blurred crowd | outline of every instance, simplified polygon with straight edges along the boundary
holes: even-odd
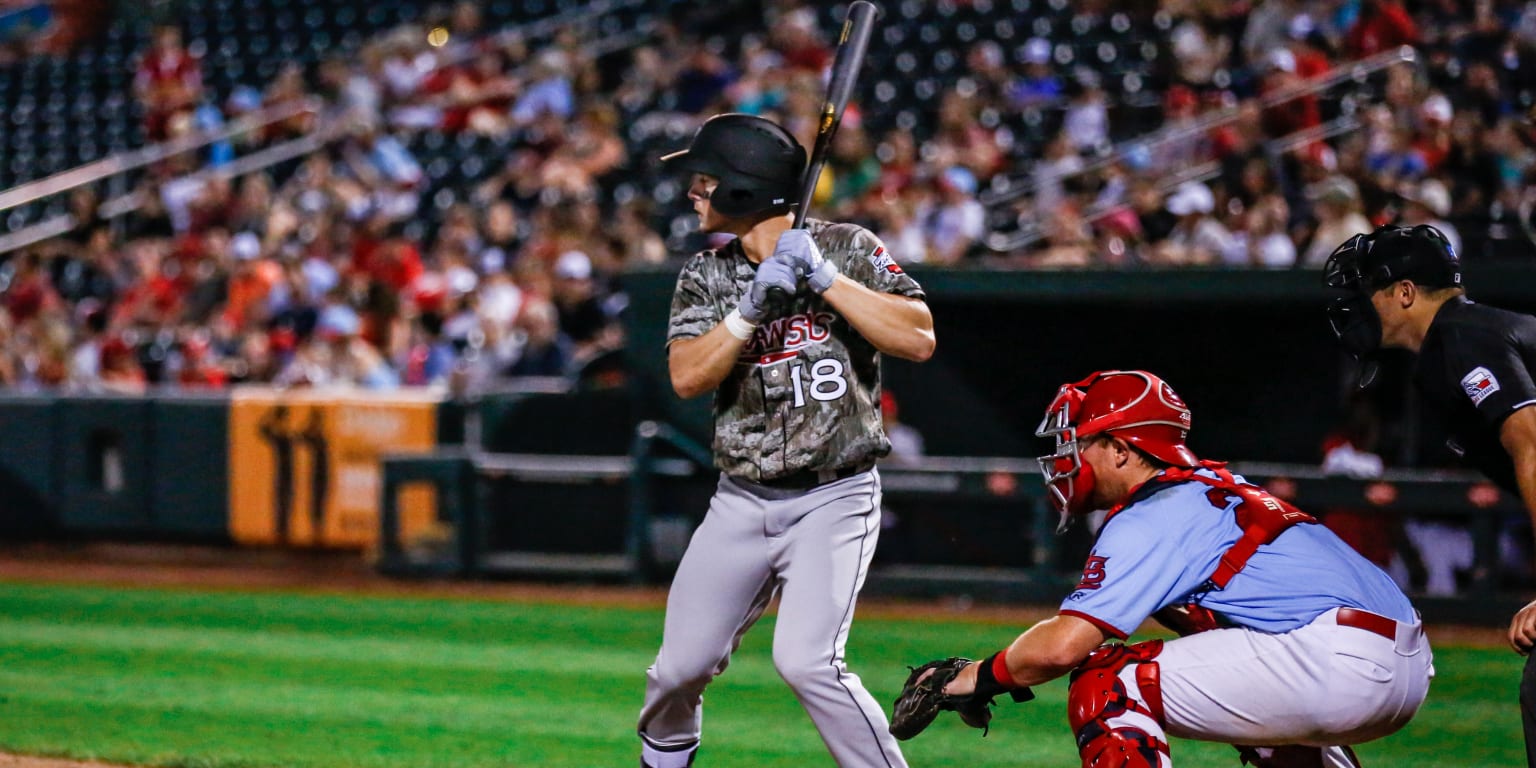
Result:
[[[1230,267],[1317,268],[1346,237],[1385,224],[1434,224],[1469,258],[1533,258],[1531,210],[1536,203],[1536,123],[1532,100],[1536,74],[1536,3],[1483,0],[1316,2],[1292,0],[1234,3],[1189,1],[1161,3],[1174,67],[1162,97],[1164,125],[1146,141],[1133,141],[1095,159],[1080,132],[1066,127],[1033,170],[1034,193],[1014,202],[1017,218],[1040,232],[1036,245],[1011,259],[1030,266],[1216,265]],[[1342,64],[1374,57],[1392,57],[1403,46],[1413,46],[1414,61],[1387,66],[1378,75],[1314,82]],[[1178,169],[1203,169],[1192,178],[1179,178]]]
[[[149,140],[173,139],[286,108],[289,116],[154,165],[138,181],[131,214],[104,220],[97,191],[81,187],[70,200],[74,227],[64,236],[10,255],[0,270],[0,387],[137,392],[152,386],[219,387],[236,384],[483,387],[524,375],[599,383],[616,380],[625,270],[687,255],[699,246],[679,183],[659,173],[655,157],[682,144],[701,119],[722,110],[766,114],[812,144],[837,30],[828,9],[804,0],[764,0],[732,24],[764,34],[721,35],[725,11],[663,21],[640,44],[598,53],[592,35],[575,26],[544,40],[486,27],[479,3],[461,1],[367,42],[357,53],[280,66],[270,82],[213,92],[203,72],[206,41],[185,41],[177,25],[157,27],[132,82]],[[811,215],[862,222],[880,234],[899,261],[948,265],[990,262],[1028,268],[1175,266],[1315,267],[1347,236],[1383,223],[1435,222],[1472,257],[1529,256],[1536,140],[1529,97],[1536,78],[1536,3],[1496,0],[1077,1],[1059,4],[1071,21],[1052,36],[976,37],[932,94],[922,122],[894,120],[878,93],[851,106],[834,144]],[[1069,56],[1069,36],[1141,35],[1154,52],[1152,138],[1119,135],[1133,101],[1117,81]],[[1418,64],[1283,99],[1334,66],[1405,45],[1417,46]],[[226,175],[234,158],[303,138],[320,138],[323,149],[252,174]],[[1359,124],[1335,136],[1281,141],[1341,116]],[[1021,244],[1001,252],[985,246],[997,223]],[[424,156],[440,147],[471,147],[452,162]],[[978,11],[984,0],[935,5]],[[1207,175],[1182,180],[1179,172],[1204,167]]]

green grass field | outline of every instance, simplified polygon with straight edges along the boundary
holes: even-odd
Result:
[[[643,672],[656,650],[662,618],[657,610],[480,601],[0,584],[0,750],[153,765],[214,767],[315,766],[562,768],[635,765],[633,722],[643,691]],[[1425,708],[1403,732],[1358,750],[1367,765],[1510,766],[1523,764],[1516,695],[1521,659],[1505,650],[1436,647],[1438,677]],[[771,616],[750,633],[729,671],[709,691],[702,766],[795,767],[832,765],[811,725],[771,666]],[[1064,715],[1064,683],[1057,680],[1028,705],[1002,704],[987,739],[948,716],[904,748],[912,766],[1077,766]],[[1022,629],[982,623],[860,619],[854,624],[849,663],[887,708],[905,674],[904,665],[939,655],[990,652]],[[1179,766],[1236,766],[1235,751],[1223,746],[1174,741],[1174,759]]]

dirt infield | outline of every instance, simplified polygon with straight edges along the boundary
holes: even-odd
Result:
[[[14,582],[89,584],[247,591],[277,591],[479,599],[624,607],[661,607],[666,599],[664,587],[602,584],[563,584],[445,579],[405,580],[380,575],[357,553],[302,552],[177,545],[80,544],[0,544],[0,580]],[[1025,627],[1055,612],[1054,606],[991,605],[960,599],[909,601],[869,597],[860,602],[860,617],[959,619]],[[1503,629],[1435,624],[1428,629],[1434,643],[1486,647],[1505,646]],[[5,754],[0,752],[0,768],[127,768],[103,763]]]
[[[665,601],[665,587],[614,584],[556,583],[440,578],[404,579],[382,576],[358,553],[268,550],[227,547],[90,543],[13,545],[0,546],[0,580],[16,582],[65,583],[269,591],[416,596],[609,606],[662,607]],[[919,601],[868,598],[860,602],[860,616],[957,618],[1002,623],[1031,623],[1055,612],[1048,606],[994,606],[963,599]]]
[[[0,544],[0,581],[177,587],[215,589],[413,596],[660,608],[665,602],[665,587],[612,584],[523,582],[442,578],[402,579],[380,575],[361,554],[353,552],[325,552],[186,545],[90,543]],[[1055,605],[1000,605],[960,598],[919,601],[870,597],[860,600],[859,617],[957,619],[1025,627],[1055,613]],[[1502,647],[1507,643],[1502,628],[1434,624],[1428,629],[1433,642],[1481,647]]]
[[[0,752],[0,768],[121,768],[112,764],[30,756],[5,754]]]

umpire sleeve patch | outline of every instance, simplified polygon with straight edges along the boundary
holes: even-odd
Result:
[[[1489,396],[1499,391],[1500,387],[1498,380],[1490,370],[1480,366],[1475,368],[1462,378],[1461,384],[1465,392],[1475,406],[1479,405]]]

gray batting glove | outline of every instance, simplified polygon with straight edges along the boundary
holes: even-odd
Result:
[[[755,278],[741,298],[737,311],[743,319],[754,324],[760,324],[771,315],[775,315],[785,310],[784,306],[774,306],[769,296],[770,289],[777,288],[792,298],[797,292],[799,275],[794,264],[775,253],[758,266]]]
[[[824,292],[834,281],[839,272],[834,264],[824,258],[809,232],[802,229],[791,229],[785,231],[777,241],[773,256],[786,258],[803,272],[811,289],[818,294]]]

